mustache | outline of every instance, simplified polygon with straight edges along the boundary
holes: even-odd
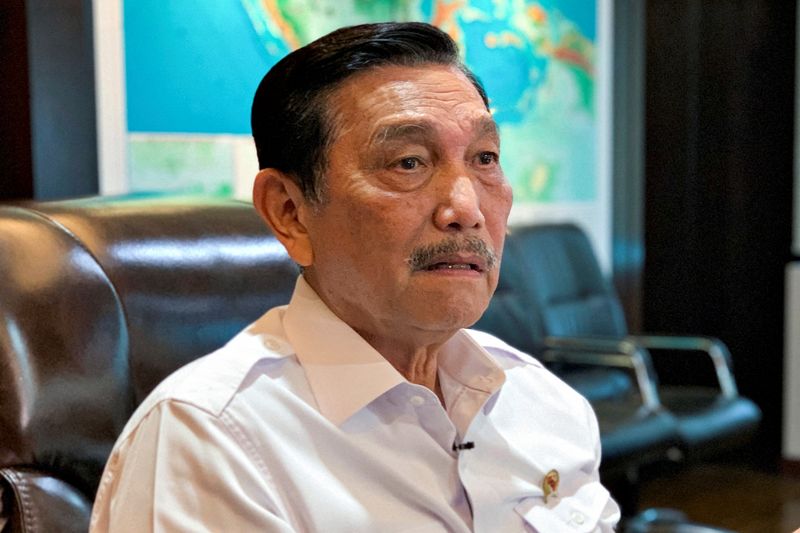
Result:
[[[412,271],[424,270],[429,266],[434,263],[436,258],[457,253],[468,253],[477,255],[486,261],[486,271],[493,269],[498,264],[498,258],[495,252],[489,247],[485,241],[478,237],[473,236],[469,236],[459,239],[451,237],[435,244],[423,245],[415,248],[410,255],[407,261]]]

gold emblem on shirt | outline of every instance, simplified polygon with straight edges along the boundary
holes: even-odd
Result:
[[[559,474],[557,470],[553,469],[548,472],[543,479],[542,486],[543,491],[544,495],[544,500],[546,504],[549,497],[557,498],[558,496],[557,492],[560,479]]]

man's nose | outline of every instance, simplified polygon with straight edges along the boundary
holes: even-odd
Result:
[[[444,231],[460,230],[483,227],[485,221],[480,204],[480,197],[476,185],[468,175],[461,175],[450,179],[441,180],[439,194],[440,200],[434,216],[434,221],[437,227]]]

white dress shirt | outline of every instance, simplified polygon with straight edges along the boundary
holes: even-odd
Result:
[[[182,368],[162,383],[140,406],[120,435],[104,472],[93,511],[91,530],[118,532],[174,531],[465,532],[514,532],[611,531],[619,516],[619,508],[598,480],[600,449],[596,418],[586,401],[537,362],[484,332],[461,330],[441,348],[438,369],[446,410],[432,390],[411,383],[345,323],[336,317],[301,276],[289,305],[272,309],[221,349]],[[545,497],[543,481],[550,471],[559,473],[557,491]],[[454,444],[467,446],[454,452]]]

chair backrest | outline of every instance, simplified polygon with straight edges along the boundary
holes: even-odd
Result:
[[[249,203],[230,200],[196,199],[94,199],[40,204],[37,208],[77,237],[98,261],[119,295],[127,322],[130,347],[128,355],[136,405],[169,373],[200,356],[215,350],[268,309],[288,302],[298,273],[298,268]]]
[[[91,499],[110,449],[133,409],[165,376],[184,364],[219,347],[270,307],[288,302],[298,273],[297,268],[249,204],[231,200],[93,198],[0,207],[0,460],[0,467],[26,465],[49,472],[79,488]]]
[[[46,464],[50,470],[84,490],[90,491],[131,408],[131,394],[127,361],[128,339],[123,312],[118,294],[93,256],[70,234],[50,219],[29,209],[0,207],[0,466]]]
[[[498,288],[487,310],[474,327],[492,333],[514,346],[534,356],[540,354],[545,336],[605,336],[618,338],[625,335],[626,330],[623,312],[616,295],[604,279],[587,237],[579,228],[570,224],[542,224],[513,227],[507,237],[502,260]],[[623,370],[562,364],[551,364],[552,369],[568,383],[591,401],[597,401],[626,396],[632,389],[632,382]]]
[[[618,338],[625,336],[627,331],[623,310],[616,293],[604,277],[587,236],[578,226],[566,224],[543,224],[513,227],[507,239],[501,269],[501,277],[508,276],[502,283],[510,297],[516,300],[514,308],[518,316],[527,316],[527,328],[532,336],[602,336]],[[501,307],[509,307],[501,293]],[[496,313],[499,309],[491,309],[496,304],[492,301],[489,313]],[[528,339],[528,344],[535,344],[540,339]]]
[[[528,268],[524,261],[525,255],[514,245],[513,233],[507,236],[500,267],[498,285],[487,309],[479,320],[473,327],[493,334],[526,353],[536,354],[546,334],[536,296],[531,290]]]
[[[487,311],[474,327],[489,331],[522,350],[536,353],[544,336],[593,336],[622,337],[627,334],[624,314],[618,297],[604,277],[586,234],[574,224],[535,224],[512,227],[507,237],[500,270],[500,281]]]

